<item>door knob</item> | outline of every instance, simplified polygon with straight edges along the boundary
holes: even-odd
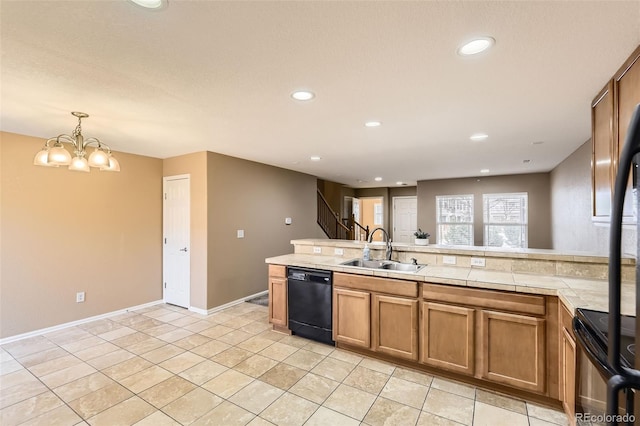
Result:
[[[187,247],[183,247],[185,248],[179,249],[179,251],[187,252]]]

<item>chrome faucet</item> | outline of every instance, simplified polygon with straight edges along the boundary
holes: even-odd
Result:
[[[392,252],[392,247],[391,242],[392,242],[387,232],[383,228],[379,227],[377,228],[376,228],[370,233],[368,242],[371,243],[373,238],[374,233],[379,230],[383,233],[386,239],[386,251],[385,256],[386,260],[391,260]]]

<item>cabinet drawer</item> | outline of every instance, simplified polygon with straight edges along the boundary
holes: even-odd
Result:
[[[271,277],[281,278],[285,278],[286,276],[286,267],[281,265],[269,265],[269,270],[268,275]]]
[[[459,305],[465,305],[496,310],[529,314],[542,316],[545,315],[545,296],[517,294],[488,290],[464,288],[431,284],[423,284],[422,295],[423,299],[452,303]]]
[[[418,283],[413,281],[398,280],[367,276],[339,273],[334,273],[333,280],[334,286],[375,292],[408,297],[418,297]]]

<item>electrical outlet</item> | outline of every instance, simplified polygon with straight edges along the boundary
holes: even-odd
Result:
[[[76,301],[77,303],[81,303],[85,301],[85,292],[77,292],[76,295]]]
[[[454,265],[455,265],[457,260],[456,257],[457,256],[443,256],[442,259],[443,264]]]
[[[334,254],[338,256],[343,256],[344,252],[345,251],[341,248],[335,248],[334,250]]]
[[[321,254],[322,252],[322,248],[320,247],[315,247],[314,245],[313,249],[313,253],[316,254]]]
[[[471,266],[484,267],[485,267],[485,258],[473,257],[471,259]]]
[[[237,230],[237,238],[244,238],[244,230]]]
[[[287,225],[291,225],[292,223],[292,218],[290,217],[286,217],[285,220],[285,224]]]

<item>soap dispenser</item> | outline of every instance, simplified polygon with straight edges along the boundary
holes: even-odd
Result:
[[[366,242],[363,251],[363,260],[367,261],[370,260],[370,249],[367,243]]]

